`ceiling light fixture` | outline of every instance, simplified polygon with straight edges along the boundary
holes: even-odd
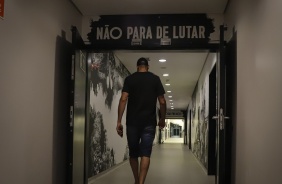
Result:
[[[171,91],[168,91],[166,92],[171,93]]]
[[[166,59],[159,59],[159,62],[166,62]]]
[[[164,85],[169,86],[171,85],[168,83]]]
[[[167,97],[172,98],[172,96],[169,96]]]
[[[169,76],[169,74],[163,74],[164,78],[165,77]]]

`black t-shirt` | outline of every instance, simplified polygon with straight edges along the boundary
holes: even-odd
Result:
[[[156,125],[157,121],[156,120],[156,109],[157,97],[165,93],[164,89],[159,77],[150,72],[136,72],[126,78],[124,82],[123,91],[129,94],[128,98],[126,124],[129,125],[139,126],[148,125]]]

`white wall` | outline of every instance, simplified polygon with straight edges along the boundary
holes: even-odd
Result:
[[[0,184],[13,184],[17,183],[28,184],[47,184],[64,183],[65,177],[65,166],[59,165],[59,169],[54,157],[58,150],[54,150],[54,145],[62,140],[54,140],[54,133],[61,134],[53,127],[57,127],[54,121],[55,107],[55,86],[56,80],[55,75],[56,37],[61,35],[62,30],[66,32],[66,38],[70,41],[71,36],[70,25],[74,25],[81,29],[81,21],[82,17],[68,0],[10,0],[5,2],[5,19],[0,21],[0,102],[0,150],[0,171],[1,175],[0,180]]]
[[[237,104],[237,112],[235,130],[235,172],[234,184],[249,184],[282,183],[281,171],[282,171],[282,141],[281,133],[282,127],[281,118],[282,100],[281,96],[282,92],[282,74],[281,70],[282,66],[282,20],[281,22],[282,13],[281,9],[282,5],[282,1],[278,0],[257,1],[247,0],[240,0],[238,1],[232,0],[227,12],[225,21],[231,29],[235,24],[237,32]]]

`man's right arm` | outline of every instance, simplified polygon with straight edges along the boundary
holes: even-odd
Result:
[[[119,103],[118,108],[118,116],[117,125],[116,129],[118,134],[121,136],[123,135],[122,128],[122,122],[121,124],[123,114],[126,106],[128,97],[128,93],[126,92],[122,92]]]
[[[166,109],[166,101],[164,95],[160,95],[159,97],[158,95],[158,99],[160,107],[160,117],[158,125],[160,128],[164,128],[165,127],[165,123]]]
[[[126,105],[128,97],[128,93],[126,92],[122,92],[119,103],[118,110],[118,122],[121,122],[122,118]]]

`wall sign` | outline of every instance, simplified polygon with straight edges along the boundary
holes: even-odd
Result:
[[[0,0],[0,18],[2,18],[3,20],[4,16],[4,0]]]
[[[147,47],[151,48],[170,47],[182,47],[194,45],[208,44],[210,40],[210,34],[214,32],[215,28],[213,24],[213,19],[208,18],[206,14],[179,14],[157,15],[101,15],[97,21],[91,20],[91,32],[87,35],[91,45],[101,48],[113,47],[117,49],[122,48]]]

